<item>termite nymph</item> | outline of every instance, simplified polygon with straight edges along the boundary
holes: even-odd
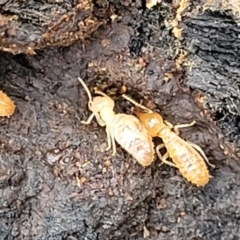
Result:
[[[156,147],[156,152],[158,156],[162,162],[171,166],[178,168],[182,175],[190,182],[194,184],[199,187],[204,186],[208,183],[211,177],[206,164],[205,161],[211,166],[214,167],[214,165],[210,164],[205,154],[201,148],[197,145],[193,143],[186,141],[179,137],[179,129],[192,126],[195,124],[195,121],[189,124],[183,124],[174,126],[170,123],[166,121],[165,122],[160,114],[149,109],[143,106],[124,94],[122,96],[129,101],[139,108],[143,109],[148,112],[142,112],[138,110],[134,109],[134,112],[137,116],[152,138],[156,137],[160,137],[162,140],[164,142]],[[160,150],[166,146],[167,151],[164,155],[160,154]],[[173,162],[167,161],[169,156]],[[172,129],[175,131],[173,133]]]
[[[116,155],[116,145],[115,141],[124,149],[129,153],[143,166],[149,166],[154,160],[154,146],[151,138],[148,132],[140,122],[138,118],[134,116],[120,113],[116,114],[114,111],[115,102],[111,98],[101,91],[95,90],[95,94],[101,95],[93,98],[88,88],[82,79],[78,78],[79,81],[84,88],[88,95],[89,100],[88,104],[89,110],[93,112],[89,117],[87,121],[81,121],[81,123],[86,124],[90,124],[94,117],[95,117],[97,121],[100,126],[105,126],[107,135],[107,146],[106,151],[112,148],[113,150],[112,156]]]
[[[16,107],[14,103],[5,93],[0,90],[0,117],[5,117],[5,116],[9,118],[15,111]]]

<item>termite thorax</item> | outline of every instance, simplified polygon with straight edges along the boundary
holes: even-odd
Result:
[[[116,114],[115,113],[113,110],[106,109],[102,109],[100,113],[100,115],[103,121],[108,125],[107,123],[110,122],[111,124],[112,120]]]

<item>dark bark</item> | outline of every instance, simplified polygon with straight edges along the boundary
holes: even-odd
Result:
[[[34,50],[40,49],[49,46],[68,46],[79,40],[83,40],[98,28],[101,24],[101,15],[97,18],[94,14],[94,7],[91,0],[75,1],[77,0],[55,1],[32,1],[34,0],[20,1],[16,0],[14,1],[4,1],[0,3],[0,49],[16,54],[17,53],[27,53],[34,54]]]
[[[186,49],[190,54],[189,62],[193,62],[193,67],[186,70],[186,86],[199,90],[207,97],[206,106],[211,112],[215,118],[219,121],[226,136],[228,136],[240,146],[240,140],[239,136],[240,128],[239,124],[240,116],[240,26],[240,5],[239,1],[208,1],[203,8],[193,9],[189,18],[183,22],[184,30],[184,38],[186,45]]]

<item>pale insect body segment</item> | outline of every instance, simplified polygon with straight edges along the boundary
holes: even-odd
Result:
[[[205,186],[209,181],[211,177],[207,167],[205,161],[211,166],[214,167],[214,165],[210,164],[206,156],[201,148],[197,145],[186,141],[179,137],[178,134],[179,134],[178,129],[186,127],[193,126],[195,122],[188,124],[177,125],[173,127],[170,123],[166,122],[164,123],[161,115],[148,109],[130,98],[129,96],[123,95],[124,98],[131,102],[138,107],[148,111],[146,113],[134,110],[134,112],[148,131],[151,137],[160,137],[162,140],[164,142],[156,147],[156,151],[158,156],[162,162],[174,167],[178,168],[182,175],[190,182],[198,186]],[[160,150],[165,146],[168,152],[162,156]],[[173,163],[167,160],[168,156],[172,159]],[[172,127],[176,131],[174,132],[172,131]]]
[[[143,166],[149,166],[154,160],[154,146],[151,138],[148,132],[140,122],[138,118],[132,115],[122,114],[116,114],[113,109],[114,109],[114,101],[107,95],[100,91],[95,91],[96,94],[101,95],[92,98],[91,94],[88,88],[82,79],[78,77],[78,79],[86,91],[88,95],[89,99],[88,106],[92,113],[89,117],[87,121],[81,121],[81,123],[86,124],[90,124],[94,117],[95,117],[100,126],[105,126],[107,135],[107,142],[108,144],[106,150],[110,150],[112,147],[113,151],[112,156],[116,155],[116,145],[115,141],[124,149],[129,153]]]

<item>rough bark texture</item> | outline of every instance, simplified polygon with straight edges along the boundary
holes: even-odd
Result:
[[[193,62],[192,68],[186,70],[186,83],[190,88],[201,90],[206,98],[205,106],[210,109],[213,116],[221,123],[224,134],[240,146],[240,136],[239,138],[240,126],[239,124],[240,116],[240,41],[239,37],[240,33],[240,2],[231,0],[233,1],[208,1],[199,9],[194,8],[191,12],[190,17],[183,22],[186,48],[190,55],[189,61]]]
[[[240,171],[239,162],[233,159],[234,151],[226,141],[226,135],[240,147],[237,131],[228,136],[227,129],[239,129],[235,121],[239,117],[228,97],[237,105],[238,96],[235,92],[239,88],[238,71],[238,39],[227,45],[237,31],[238,20],[236,13],[216,9],[214,15],[206,10],[200,15],[199,8],[204,5],[196,2],[185,9],[182,21],[178,18],[179,27],[184,27],[182,43],[171,32],[171,22],[175,16],[176,2],[164,1],[148,11],[142,1],[94,1],[92,10],[104,23],[96,32],[83,34],[82,43],[78,42],[68,47],[48,47],[42,43],[34,56],[21,54],[15,55],[4,52],[0,52],[0,89],[9,95],[15,102],[17,109],[11,118],[0,118],[0,239],[37,240],[55,239],[70,240],[142,239],[215,240],[238,240],[240,235]],[[94,121],[88,127],[79,123],[90,115],[87,105],[88,98],[84,90],[77,80],[78,75],[82,77],[90,88],[98,86],[115,99],[117,112],[130,113],[130,105],[118,95],[123,85],[127,86],[128,94],[161,112],[164,118],[174,124],[187,123],[196,120],[196,125],[181,131],[182,137],[201,146],[211,162],[217,165],[215,169],[209,168],[213,178],[205,188],[197,188],[186,181],[179,173],[178,169],[165,165],[159,166],[160,162],[158,158],[150,167],[143,168],[122,149],[118,146],[118,155],[111,158],[111,152],[104,151],[106,144],[106,131]],[[178,66],[180,62],[178,54],[181,47],[191,54],[187,61],[195,63],[191,72],[188,67],[183,72]],[[23,5],[28,1],[5,2],[2,6],[1,12],[4,17],[17,9],[16,3]],[[20,51],[25,52],[31,42],[30,38],[31,34],[27,34],[25,40],[17,40],[21,34],[16,36],[14,43]],[[201,96],[191,91],[186,85],[195,90],[201,90],[208,98],[206,107],[213,114],[205,114]],[[46,13],[49,5],[67,8],[68,2],[41,1],[46,8],[39,12]],[[33,0],[26,7],[36,18],[39,14],[33,11]],[[226,120],[218,120],[217,113],[225,110]],[[68,12],[72,12],[80,3],[71,3]],[[40,40],[47,31],[48,27],[40,33],[35,35]],[[109,16],[106,9],[110,9],[116,15],[109,20]],[[24,30],[26,21],[15,20],[20,25]],[[224,66],[216,65],[220,59],[226,59]],[[50,34],[50,38],[61,44],[58,37]],[[65,27],[61,21],[57,33],[61,32]],[[223,29],[228,30],[232,37],[223,33]],[[199,52],[193,52],[194,46],[199,46]],[[2,45],[2,49],[8,48],[13,49],[10,45]],[[49,16],[49,21],[56,24],[55,20]],[[224,76],[223,67],[230,76]],[[223,137],[219,127],[226,131]],[[224,85],[218,89],[220,79]],[[226,96],[219,98],[221,90]],[[219,37],[209,33],[214,30]],[[237,87],[232,90],[234,79]],[[221,21],[217,26],[213,20]],[[33,22],[29,32],[33,32]],[[212,87],[205,89],[204,84]],[[10,44],[8,36],[5,41]],[[211,27],[205,19],[209,19]]]
[[[94,14],[94,6],[91,0],[75,1],[77,0],[55,1],[35,1],[31,0],[21,1],[14,0],[16,1],[2,1],[0,4],[0,49],[6,51],[16,54],[17,53],[27,53],[34,54],[36,49],[40,49],[49,46],[68,46],[77,41],[85,39],[101,25],[101,18],[100,14]]]

